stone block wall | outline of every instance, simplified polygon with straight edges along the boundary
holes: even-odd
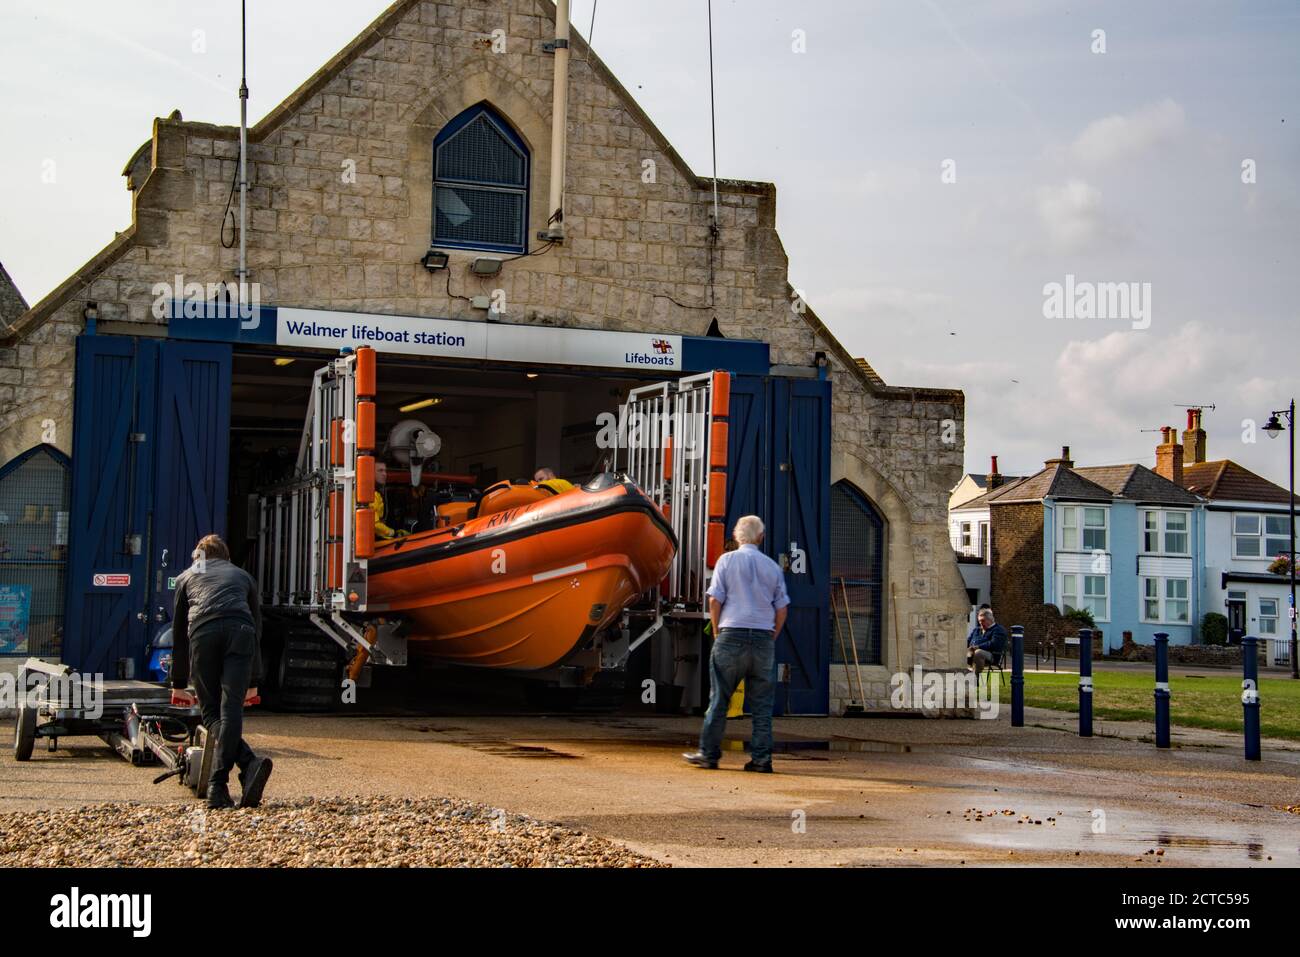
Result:
[[[456,114],[485,101],[512,123],[531,151],[530,237],[547,226],[553,60],[540,46],[553,32],[554,7],[539,0],[402,0],[250,131],[247,257],[262,303],[484,321],[468,298],[500,290],[505,295],[503,321],[700,335],[715,317],[726,336],[767,340],[775,363],[812,369],[822,355],[833,385],[835,478],[853,481],[887,518],[889,590],[885,645],[900,650],[885,667],[946,666],[961,649],[967,602],[947,538],[946,496],[961,476],[964,406],[960,391],[890,387],[869,379],[790,287],[786,252],[776,231],[776,188],[770,184],[722,180],[715,238],[712,184],[692,172],[617,81],[575,34],[570,93],[565,243],[505,264],[499,275],[482,281],[469,275],[467,262],[483,253],[451,249],[449,270],[430,275],[419,263],[432,235],[432,138]],[[234,281],[238,250],[223,246],[223,222],[238,159],[238,129],[173,117],[155,120],[150,144],[129,166],[133,223],[96,257],[28,313],[0,348],[0,462],[20,453],[53,430],[52,443],[71,454],[73,352],[87,300],[98,303],[101,334],[166,335],[155,308],[160,283]],[[496,30],[504,33],[504,53],[493,50]]]

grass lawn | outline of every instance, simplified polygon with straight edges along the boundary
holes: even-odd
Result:
[[[1241,677],[1226,674],[1222,677],[1171,676],[1171,718],[1172,724],[1242,733]],[[1109,671],[1094,667],[1094,712],[1096,718],[1150,722],[1154,732],[1154,672]],[[1300,681],[1288,678],[1260,678],[1261,728],[1263,736],[1300,740]],[[1078,675],[1033,673],[1025,675],[1025,703],[1029,706],[1074,712],[1078,710]]]

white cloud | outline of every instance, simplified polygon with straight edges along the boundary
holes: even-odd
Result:
[[[1102,166],[1143,154],[1151,148],[1176,138],[1183,131],[1185,115],[1183,108],[1171,99],[1166,99],[1126,114],[1114,114],[1094,121],[1087,126],[1070,147],[1070,158],[1089,166]]]
[[[1072,179],[1059,187],[1041,187],[1036,194],[1037,212],[1053,246],[1065,252],[1080,252],[1096,246],[1102,239],[1122,239],[1123,232],[1109,220],[1103,209],[1101,191],[1080,179]]]

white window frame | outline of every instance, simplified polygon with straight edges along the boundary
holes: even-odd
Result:
[[[1081,541],[1079,523],[1079,506],[1060,506],[1061,515],[1059,532],[1060,538],[1059,550],[1073,552],[1079,551]],[[1067,535],[1070,531],[1074,533],[1074,541],[1072,545],[1067,541]],[[1067,518],[1072,520],[1067,522]]]
[[[1139,595],[1139,620],[1145,623],[1184,626],[1191,624],[1192,607],[1191,598],[1192,594],[1191,579],[1183,576],[1151,576],[1141,576]],[[1169,612],[1169,605],[1173,602],[1179,602],[1186,605],[1187,616],[1185,620],[1172,617]],[[1169,595],[1169,587],[1172,582],[1184,582],[1186,591],[1186,597],[1177,597]],[[1157,601],[1157,617],[1153,618],[1149,616],[1147,602]],[[1148,583],[1156,582],[1157,595],[1153,598],[1147,594]]]
[[[1109,552],[1109,508],[1102,506],[1083,506],[1081,510],[1080,542],[1081,550],[1090,553],[1099,552]],[[1086,543],[1087,533],[1091,531],[1096,531],[1099,526],[1103,539],[1101,546],[1088,547]],[[1087,520],[1089,511],[1096,511],[1102,514],[1102,522],[1100,526],[1089,525]]]
[[[1108,574],[1100,575],[1084,572],[1069,572],[1058,575],[1058,606],[1064,614],[1068,608],[1092,610],[1094,620],[1099,623],[1111,621],[1111,597]],[[1103,583],[1104,593],[1099,596],[1086,594],[1087,579],[1097,579]],[[1097,598],[1104,599],[1104,614],[1100,615],[1086,603]],[[1074,595],[1074,603],[1066,602],[1066,596],[1071,590]],[[1072,584],[1067,588],[1066,580],[1071,580]]]
[[[1142,509],[1141,538],[1141,553],[1147,555],[1164,555],[1186,557],[1191,554],[1191,514],[1190,510],[1146,508]],[[1182,551],[1168,551],[1168,538],[1169,534],[1180,534],[1186,537],[1186,548]],[[1180,515],[1185,517],[1185,529],[1171,531],[1168,526],[1168,520],[1171,515]],[[1154,533],[1156,537],[1158,549],[1152,550],[1148,547],[1147,536]],[[1155,528],[1149,528],[1148,523],[1150,516],[1156,516]]]
[[[1272,561],[1281,553],[1285,552],[1289,547],[1290,540],[1286,526],[1290,516],[1265,513],[1243,512],[1233,512],[1230,529],[1232,540],[1231,547],[1233,560],[1258,561]],[[1241,533],[1237,531],[1237,518],[1254,518],[1258,531],[1254,533]],[[1238,542],[1243,539],[1256,541],[1259,553],[1255,555],[1243,555],[1238,552]],[[1268,528],[1269,519],[1281,522],[1283,530],[1279,533],[1269,533]],[[1277,548],[1270,548],[1269,541],[1279,544]]]
[[[968,521],[964,521],[960,523],[960,538],[961,546],[964,551],[970,548],[972,543],[971,533],[972,523]]]
[[[1278,633],[1278,625],[1282,603],[1278,598],[1269,596],[1259,596],[1259,612],[1258,616],[1259,626],[1259,632],[1261,636],[1276,637]],[[1265,602],[1272,603],[1273,612],[1270,616],[1265,614]],[[1265,627],[1266,620],[1272,623],[1270,628]]]

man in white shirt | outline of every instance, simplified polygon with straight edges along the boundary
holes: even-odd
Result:
[[[740,547],[719,557],[708,592],[710,617],[715,640],[710,659],[711,697],[702,730],[698,752],[682,755],[687,762],[703,768],[717,769],[729,703],[739,683],[743,680],[752,715],[751,759],[744,770],[771,774],[772,716],[775,693],[775,641],[786,621],[789,600],[781,567],[758,548],[764,538],[764,525],[758,516],[748,515],[738,521],[733,534]]]

